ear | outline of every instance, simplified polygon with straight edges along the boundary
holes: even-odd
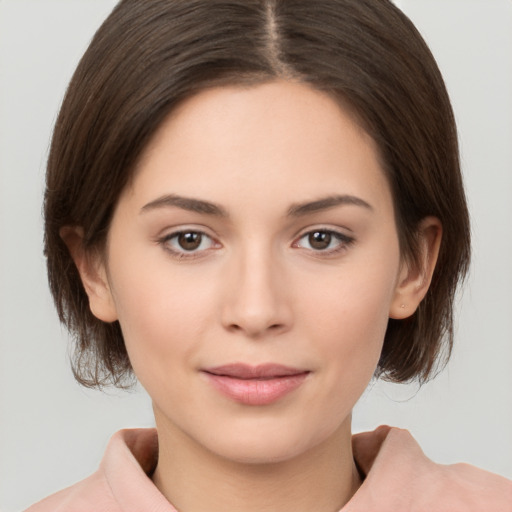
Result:
[[[60,229],[59,234],[66,245],[77,268],[82,282],[89,299],[89,306],[94,316],[105,322],[113,322],[118,319],[115,305],[108,280],[105,264],[102,255],[96,250],[85,250],[83,246],[84,233],[82,227],[70,226],[66,226]]]
[[[404,262],[400,271],[392,303],[390,309],[389,317],[395,319],[403,319],[412,315],[416,310],[428,291],[437,260],[442,236],[442,225],[439,219],[435,217],[426,217],[420,223],[418,227],[418,242],[419,252],[417,262]]]

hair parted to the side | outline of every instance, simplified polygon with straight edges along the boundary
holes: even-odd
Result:
[[[439,258],[430,289],[415,314],[406,320],[390,320],[378,369],[379,375],[394,381],[427,380],[450,353],[453,341],[453,305],[455,291],[469,264],[470,244],[469,220],[460,170],[456,129],[450,102],[439,70],[424,41],[408,18],[387,0],[122,0],[97,32],[71,80],[56,123],[48,161],[45,201],[45,247],[50,285],[60,317],[75,338],[74,375],[85,386],[122,385],[130,381],[131,367],[118,322],[107,324],[93,317],[77,270],[58,231],[65,226],[80,226],[84,233],[84,251],[103,249],[117,199],[133,174],[136,162],[159,126],[178,103],[200,91],[216,85],[250,85],[280,79],[297,81],[328,93],[350,108],[377,144],[381,161],[392,191],[402,256],[413,263],[417,257],[416,237],[419,221],[430,215],[440,218],[444,230]]]

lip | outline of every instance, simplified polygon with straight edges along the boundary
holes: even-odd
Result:
[[[202,372],[214,388],[225,396],[239,403],[247,405],[266,405],[276,402],[302,385],[309,374],[309,370],[300,369],[273,363],[254,366],[241,363],[236,363],[203,369]]]

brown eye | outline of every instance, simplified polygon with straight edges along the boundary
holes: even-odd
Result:
[[[315,253],[319,256],[331,257],[348,249],[355,242],[354,238],[337,231],[328,229],[316,229],[303,234],[300,238],[293,243],[293,247],[305,249],[311,252]]]
[[[327,249],[330,245],[332,240],[332,233],[325,231],[316,231],[308,234],[308,241],[311,248],[317,250],[323,250]]]
[[[202,234],[197,232],[185,232],[179,234],[177,240],[178,245],[179,244],[180,248],[186,251],[193,251],[199,248],[201,244],[202,240]]]
[[[187,259],[192,259],[207,255],[211,249],[218,249],[222,246],[206,233],[198,230],[183,230],[168,234],[158,240],[159,244],[170,254],[180,260]]]

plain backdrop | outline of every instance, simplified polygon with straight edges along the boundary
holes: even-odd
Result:
[[[68,81],[91,36],[114,5],[114,0],[0,0],[0,511],[13,512],[94,472],[110,435],[119,428],[152,425],[151,403],[143,391],[103,393],[82,389],[73,381],[68,362],[69,339],[57,320],[48,291],[42,249],[41,204],[45,163],[52,127]],[[431,47],[444,74],[459,124],[463,164],[473,224],[474,250],[471,276],[458,304],[458,326],[455,350],[449,366],[436,380],[422,388],[373,383],[354,411],[354,431],[370,429],[384,423],[411,429],[428,456],[440,463],[466,461],[512,478],[512,42],[512,0],[405,0],[396,3],[413,19]]]

